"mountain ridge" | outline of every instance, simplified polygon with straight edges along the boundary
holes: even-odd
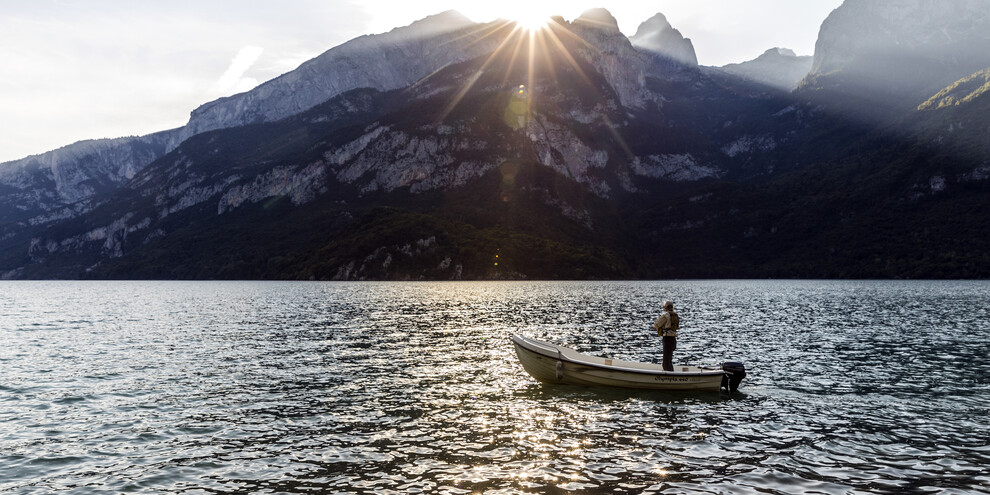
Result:
[[[466,26],[466,31],[507,47],[448,62],[415,81],[390,89],[352,88],[291,116],[204,131],[188,137],[139,170],[120,168],[126,180],[44,214],[4,224],[0,242],[0,276],[7,278],[135,278],[444,279],[744,277],[990,277],[984,205],[990,186],[990,146],[985,145],[986,101],[976,87],[980,73],[960,74],[958,83],[933,91],[909,108],[889,112],[881,125],[841,113],[842,93],[826,89],[828,100],[808,96],[809,84],[792,94],[635,47],[603,8],[569,22],[558,19],[549,28],[559,41],[534,64],[514,53],[529,53],[526,39],[507,25]],[[832,74],[814,83],[830,84]]]
[[[775,47],[767,50],[757,58],[752,60],[734,64],[727,64],[716,69],[748,80],[786,91],[792,91],[807,76],[811,69],[813,61],[813,56],[798,56],[790,49]]]
[[[233,126],[275,120],[296,114],[327,100],[336,94],[365,85],[381,85],[385,90],[397,86],[396,77],[414,81],[446,64],[475,52],[483,54],[495,40],[480,40],[486,33],[479,31],[464,40],[467,50],[459,54],[460,46],[451,43],[459,31],[480,26],[455,11],[446,11],[379,35],[365,35],[331,48],[298,68],[247,92],[218,99],[194,109],[187,124],[175,129],[139,136],[83,141],[67,145],[52,151],[0,164],[0,188],[5,186],[13,193],[0,199],[0,220],[12,221],[28,213],[43,216],[53,209],[61,209],[106,189],[89,184],[72,184],[73,176],[80,182],[112,184],[118,186],[153,160],[176,148],[183,141],[202,132]],[[373,73],[374,67],[352,64],[350,57],[357,53],[391,48],[388,54],[416,48],[417,40],[438,33],[447,36],[446,44],[455,47],[453,52],[438,55],[431,59],[397,56],[392,58],[415,60],[405,73],[389,68]],[[334,84],[326,84],[328,67],[335,64],[354,65],[360,77],[334,77]],[[55,158],[66,153],[78,156],[78,160],[67,162]],[[23,203],[32,197],[48,198],[35,205]],[[307,91],[301,91],[292,84],[306,80]],[[34,184],[36,188],[21,193],[17,190],[28,184]],[[266,100],[268,107],[253,105],[256,98]],[[313,77],[313,66],[322,66],[314,72],[320,77]],[[114,173],[107,170],[126,170],[128,173]],[[385,77],[384,72],[393,73],[392,77]],[[93,162],[100,164],[93,171]]]

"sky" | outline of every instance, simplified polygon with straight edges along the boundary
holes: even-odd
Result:
[[[674,27],[693,42],[700,64],[718,66],[752,59],[771,47],[791,48],[800,55],[812,55],[820,24],[843,0],[569,0],[556,1],[510,0],[479,2],[440,0],[197,0],[145,1],[123,0],[0,0],[0,163],[51,150],[80,140],[146,134],[185,125],[192,109],[214,99],[244,91],[297,67],[300,63],[360,35],[380,33],[447,10],[455,9],[478,23],[540,12],[573,20],[589,8],[606,7],[618,21],[621,32],[632,36],[640,23],[662,12]]]

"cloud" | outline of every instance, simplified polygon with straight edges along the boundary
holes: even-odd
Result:
[[[245,78],[244,75],[257,61],[263,52],[263,48],[256,46],[250,45],[242,48],[232,60],[229,67],[226,71],[214,85],[214,89],[221,93],[227,93],[232,90],[239,92],[245,91],[250,89],[257,85],[257,80],[253,78]]]
[[[294,0],[274,9],[264,0],[178,0],[171,2],[122,2],[118,0],[72,0],[21,2],[0,0],[0,115],[0,163],[51,150],[79,140],[146,134],[185,125],[192,110],[214,99],[246,90],[295,68],[300,63],[367,31],[370,14],[355,0]],[[264,53],[238,74],[233,61],[244,46],[264,47]],[[221,75],[228,72],[226,93],[219,92]]]

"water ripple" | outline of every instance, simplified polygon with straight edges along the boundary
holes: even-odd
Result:
[[[976,282],[738,282],[468,283],[194,283],[2,282],[0,307],[0,493],[256,493],[260,492],[489,493],[554,492],[682,493],[990,493],[989,462],[990,363],[989,284]],[[649,328],[660,300],[675,299],[685,324],[676,359],[711,364],[723,359],[743,359],[751,373],[740,394],[685,394],[543,386],[522,371],[507,338],[514,331],[623,359],[658,362],[659,344]]]

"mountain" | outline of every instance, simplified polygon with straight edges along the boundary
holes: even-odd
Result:
[[[385,91],[409,86],[442,67],[474,58],[493,51],[499,40],[491,35],[491,28],[476,24],[455,11],[447,11],[418,21],[408,26],[394,29],[386,34],[362,36],[327,51],[290,72],[258,86],[250,91],[205,104],[194,110],[184,131],[189,137],[206,131],[262,122],[271,122],[300,113],[348,90],[367,87]]]
[[[187,125],[177,129],[145,136],[79,142],[54,151],[0,165],[0,222],[16,221],[36,224],[54,216],[67,218],[89,208],[79,203],[120,186],[149,164],[191,137],[206,131],[277,120],[297,114],[348,90],[365,87],[387,90],[405,87],[446,65],[470,59],[492,51],[498,42],[490,33],[495,26],[478,25],[456,12],[448,11],[378,35],[363,36],[331,49],[294,70],[244,93],[210,102],[194,110]]]
[[[795,89],[800,82],[811,71],[813,56],[797,56],[792,50],[784,48],[771,48],[755,59],[741,63],[724,65],[718,69],[729,74],[782,90],[789,91]]]
[[[820,30],[811,71],[801,85],[805,94],[828,104],[836,103],[843,110],[862,117],[875,118],[912,109],[942,88],[963,77],[990,66],[990,3],[985,0],[904,0],[880,2],[869,0],[847,0],[824,20]]]
[[[40,277],[87,273],[91,276],[351,278],[397,276],[362,268],[364,259],[380,249],[397,260],[405,245],[429,244],[436,265],[409,277],[451,278],[437,269],[441,265],[462,277],[573,276],[578,273],[602,277],[628,272],[627,263],[613,249],[599,246],[599,233],[618,224],[612,201],[656,187],[657,183],[692,182],[729,174],[724,148],[740,138],[721,124],[744,113],[767,114],[766,103],[744,99],[707,79],[700,71],[666,65],[632,47],[607,11],[593,9],[571,23],[554,24],[549,34],[560,40],[560,48],[543,52],[532,74],[527,60],[514,54],[530,52],[526,45],[551,46],[508,29],[502,35],[504,49],[464,62],[449,65],[407,87],[386,92],[370,88],[349,91],[292,118],[200,133],[139,172],[127,185],[79,218],[16,237],[9,242],[29,247],[12,250],[4,262],[10,276]],[[232,244],[243,238],[260,239],[258,259],[242,265],[256,269],[255,263],[281,251],[286,265],[247,273],[240,271],[241,262],[190,253],[239,253]],[[494,274],[472,254],[482,240],[502,247],[502,275]],[[408,223],[444,226],[439,232],[403,234],[398,245],[392,237]],[[315,251],[330,250],[343,260],[314,272]],[[384,215],[381,240],[362,229],[368,215]],[[294,226],[293,235],[254,235],[253,228],[277,230]],[[547,246],[543,258],[523,254],[531,243]],[[292,239],[292,257],[267,242]],[[325,232],[308,232],[308,226],[329,222]],[[179,258],[197,265],[188,269],[171,266]],[[712,110],[701,118],[691,109],[699,104]],[[716,127],[721,134],[715,142],[705,134]],[[232,235],[232,224],[248,230]],[[203,271],[202,262],[222,271]],[[173,258],[175,248],[190,255]],[[590,266],[578,261],[593,255]],[[738,157],[747,152],[736,144]]]
[[[990,190],[986,73],[973,70],[933,90],[908,108],[900,103],[878,120],[860,119],[843,110],[871,94],[845,97],[834,85],[814,88],[809,81],[792,94],[717,70],[679,62],[630,41],[605,9],[592,9],[570,23],[560,18],[532,37],[503,22],[464,27],[461,36],[478,36],[488,48],[476,54],[456,50],[432,60],[441,66],[412,81],[327,91],[325,101],[277,119],[282,104],[243,94],[213,104],[228,125],[190,135],[140,169],[115,169],[120,179],[50,213],[3,223],[0,239],[0,276],[6,278],[326,279],[331,280],[416,279],[804,277],[959,278],[990,276],[990,218],[985,209]],[[429,37],[400,53],[428,59],[435,50]],[[384,74],[395,61],[360,68]],[[307,88],[303,77],[278,83]],[[814,83],[835,83],[825,76]]]
[[[659,13],[641,24],[634,35],[630,38],[630,42],[639,50],[651,52],[688,66],[698,66],[697,57],[691,40],[683,37],[677,29],[673,28],[665,16]]]

